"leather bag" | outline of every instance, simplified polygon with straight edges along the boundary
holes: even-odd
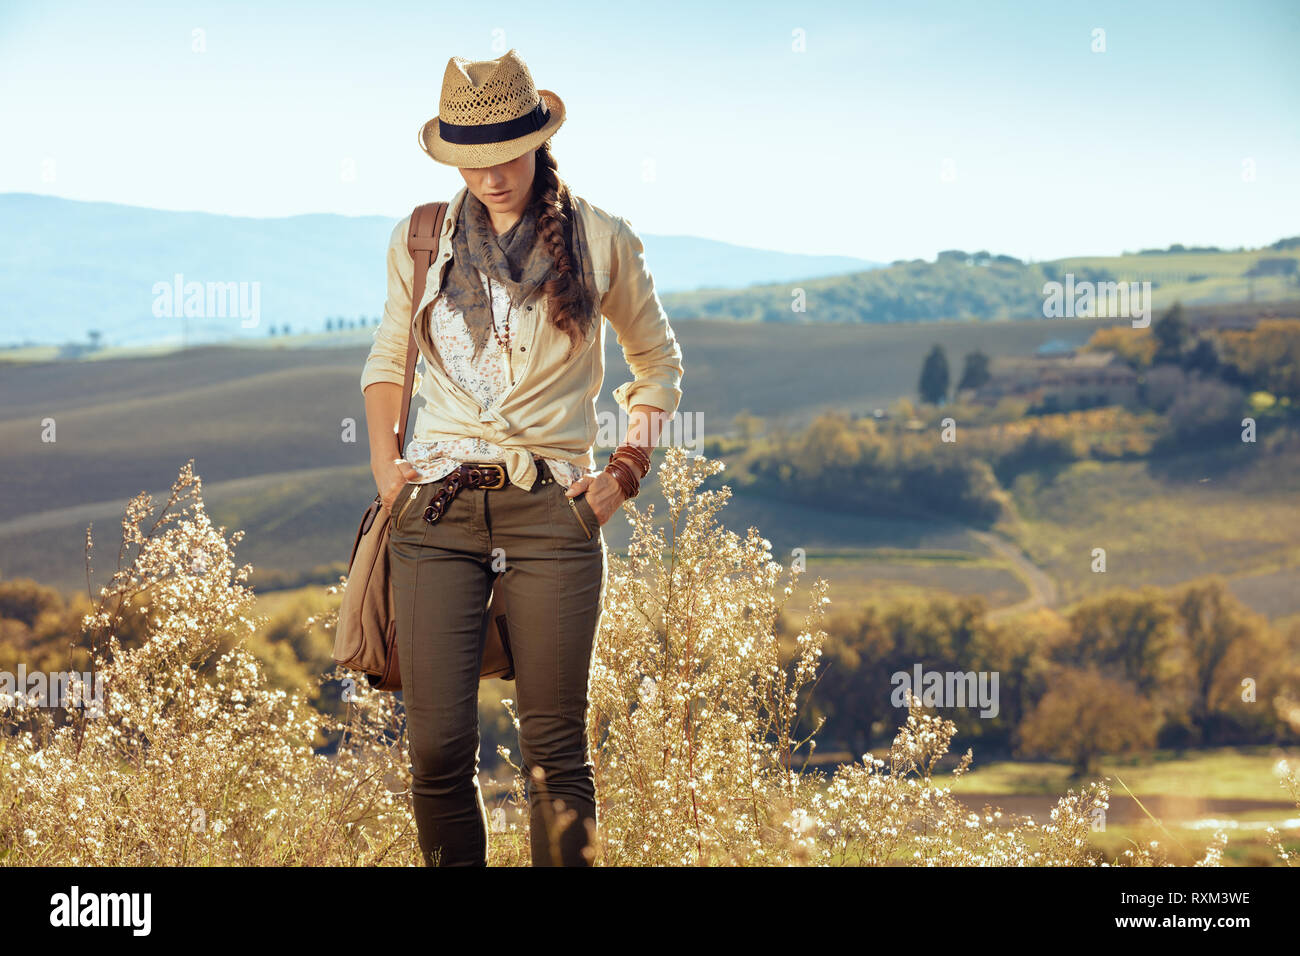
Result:
[[[372,688],[399,692],[401,683],[396,637],[396,610],[391,581],[389,546],[391,515],[378,493],[362,516],[354,541],[336,629],[333,658],[342,667],[363,672]],[[408,243],[414,262],[411,331],[408,339],[397,446],[403,452],[419,350],[415,340],[415,311],[423,297],[433,254],[436,250],[447,203],[431,203],[417,207],[411,215]],[[494,677],[510,681],[514,676],[501,574],[497,575],[484,612],[482,679]]]

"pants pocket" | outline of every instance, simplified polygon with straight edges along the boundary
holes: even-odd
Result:
[[[398,493],[394,500],[395,510],[391,526],[394,531],[397,527],[418,496],[422,485],[417,485],[407,482]]]
[[[574,497],[566,497],[566,501],[585,537],[590,540],[600,526],[595,514],[585,500],[585,491]]]

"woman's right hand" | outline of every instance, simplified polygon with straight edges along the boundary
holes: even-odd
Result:
[[[407,482],[414,481],[420,477],[419,473],[406,459],[398,458],[372,467],[378,493],[384,508],[391,513],[395,499]]]

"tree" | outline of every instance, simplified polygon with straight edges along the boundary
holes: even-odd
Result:
[[[1188,351],[1183,360],[1183,369],[1190,371],[1198,371],[1208,375],[1216,374],[1220,366],[1220,357],[1219,350],[1216,340],[1211,336],[1205,335],[1197,338],[1196,342],[1192,349]]]
[[[796,467],[801,479],[815,479],[830,471],[841,471],[853,468],[863,458],[853,424],[840,414],[821,415],[812,422],[802,437],[802,449],[796,461]]]
[[[1193,375],[1166,412],[1172,439],[1186,443],[1219,440],[1239,440],[1238,424],[1245,407],[1246,397],[1244,392],[1215,378],[1207,378]]]
[[[1077,777],[1095,773],[1100,755],[1126,753],[1151,747],[1155,743],[1156,725],[1150,702],[1129,682],[1106,676],[1094,669],[1063,668],[1053,676],[1051,687],[1037,703],[1020,727],[1020,750],[1025,755],[1041,755],[1068,761]]]
[[[825,719],[822,740],[836,746],[849,748],[856,758],[868,751],[878,730],[888,726],[896,715],[890,706],[888,677],[894,659],[901,657],[896,648],[897,637],[890,629],[889,609],[882,601],[872,601],[858,609],[837,612],[827,623],[828,638],[824,650],[825,668],[811,697],[809,712],[801,718],[807,730],[817,726],[819,720]]]
[[[59,592],[55,589],[41,584],[32,579],[24,578],[10,581],[0,582],[0,620],[14,620],[20,622],[29,628],[35,627],[38,618],[45,614],[60,610],[64,603]]]
[[[1276,711],[1266,702],[1286,693],[1285,685],[1295,672],[1279,634],[1271,628],[1266,618],[1248,609],[1229,591],[1223,579],[1217,576],[1187,584],[1174,598],[1176,620],[1187,641],[1191,662],[1187,678],[1191,681],[1189,718],[1202,744],[1233,743],[1245,736],[1240,731],[1251,726],[1250,739],[1258,739],[1274,721]],[[1242,679],[1249,676],[1257,682],[1256,699],[1264,704],[1242,702]]]
[[[1190,329],[1180,304],[1176,302],[1165,314],[1153,324],[1152,331],[1158,343],[1154,359],[1154,363],[1176,363],[1180,361],[1183,352],[1190,338]]]
[[[1293,319],[1261,319],[1253,330],[1230,330],[1219,335],[1224,365],[1220,376],[1249,390],[1258,389],[1266,390],[1279,397],[1285,396],[1300,402],[1300,320]]]
[[[900,396],[889,403],[888,412],[890,418],[900,421],[905,422],[915,417],[916,410],[912,402],[905,396]]]
[[[1250,278],[1275,275],[1291,278],[1296,277],[1299,266],[1295,258],[1287,257],[1265,257],[1256,261],[1254,265],[1242,275]]]
[[[919,384],[919,393],[922,401],[931,404],[940,404],[947,398],[950,382],[949,366],[943,348],[936,343],[925,358]]]
[[[957,389],[977,389],[990,380],[989,357],[979,350],[965,354],[963,373]]]
[[[1082,669],[1097,669],[1133,685],[1144,698],[1157,704],[1159,713],[1174,723],[1180,722],[1186,706],[1184,693],[1187,659],[1185,642],[1175,625],[1174,613],[1167,596],[1156,588],[1145,588],[1140,591],[1110,592],[1082,602],[1069,614],[1072,641],[1055,649],[1054,657],[1059,663]]]

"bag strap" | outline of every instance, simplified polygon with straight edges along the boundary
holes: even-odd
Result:
[[[448,207],[446,202],[426,204],[416,207],[411,216],[407,244],[414,261],[411,324],[408,338],[398,436],[398,456],[405,455],[405,440],[413,389],[414,373],[419,354],[415,336],[415,326],[416,312],[425,292],[427,275],[431,266],[433,254],[437,250],[443,221]]]

